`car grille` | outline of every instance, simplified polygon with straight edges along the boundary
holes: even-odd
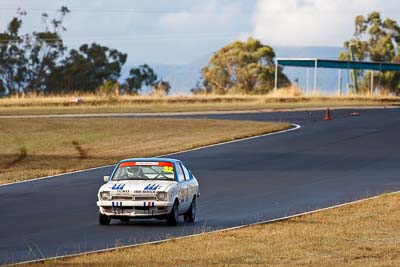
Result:
[[[147,201],[156,200],[155,196],[136,196],[135,195],[134,200],[139,201]]]
[[[112,200],[131,200],[133,199],[132,196],[112,196]]]
[[[116,195],[111,197],[111,200],[116,201],[128,201],[132,200],[141,201],[152,201],[156,200],[156,197],[154,196],[122,196]]]

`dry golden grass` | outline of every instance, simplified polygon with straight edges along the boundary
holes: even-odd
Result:
[[[28,266],[109,266],[113,267],[126,266],[261,266],[363,266],[400,266],[400,194],[389,194],[378,198],[347,206],[316,213],[279,222],[255,226],[225,232],[209,234],[177,240],[173,240],[155,245],[145,245],[137,247],[75,257],[62,260],[52,260]]]
[[[93,95],[81,96],[81,103],[75,103],[76,96],[54,97],[40,97],[6,98],[0,99],[0,115],[35,114],[100,113],[127,113],[136,112],[140,113],[147,112],[176,112],[199,111],[221,111],[244,110],[283,109],[324,107],[329,106],[333,107],[346,106],[383,106],[400,105],[400,97],[374,96],[323,97],[321,96],[311,96],[303,97],[297,88],[292,89],[284,89],[266,96],[242,95],[228,95],[220,96],[216,95],[198,96],[169,96],[165,97],[149,96],[129,96],[103,97]]]
[[[290,127],[288,123],[268,123],[240,121],[193,119],[172,119],[168,118],[154,119],[121,119],[102,118],[90,119],[0,119],[0,183],[4,183],[44,176],[80,169],[114,163],[122,158],[155,156],[201,146],[265,133],[284,129]]]

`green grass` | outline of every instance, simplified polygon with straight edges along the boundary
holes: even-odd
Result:
[[[0,183],[5,183],[23,180],[108,164],[113,164],[121,159],[129,157],[144,157],[160,155],[206,145],[285,129],[291,126],[286,123],[268,123],[244,121],[232,121],[224,120],[152,118],[148,119],[141,118],[133,119],[122,118],[70,119],[0,119]]]

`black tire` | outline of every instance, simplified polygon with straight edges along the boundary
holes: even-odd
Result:
[[[184,214],[184,221],[189,223],[193,223],[195,221],[196,213],[196,197],[194,197],[188,211]]]
[[[171,211],[167,216],[167,224],[170,226],[177,226],[179,221],[179,216],[178,207],[179,209],[178,201],[175,201],[175,202]]]
[[[109,225],[111,221],[111,218],[109,216],[99,213],[99,223],[102,225]]]

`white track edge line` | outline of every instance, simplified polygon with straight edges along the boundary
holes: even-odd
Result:
[[[162,157],[184,153],[212,147],[233,143],[238,142],[244,141],[257,138],[288,132],[300,129],[301,125],[292,123],[290,124],[295,127],[279,131],[267,133],[259,135],[252,136],[229,141],[202,146],[195,148],[184,150],[166,154],[155,156],[153,157]],[[27,183],[42,180],[54,178],[66,175],[89,171],[109,167],[116,165],[114,163],[109,165],[99,166],[86,169],[79,170],[63,173],[42,177],[26,180],[3,184],[0,184],[0,187],[16,185],[17,184]]]
[[[115,250],[131,248],[141,246],[159,244],[167,242],[171,240],[178,240],[190,238],[204,235],[208,235],[216,233],[220,233],[253,226],[268,224],[281,221],[287,220],[293,218],[299,217],[324,211],[360,203],[378,198],[386,194],[389,195],[399,194],[400,191],[394,191],[396,192],[384,193],[374,196],[347,202],[327,207],[309,211],[291,215],[259,222],[251,223],[232,227],[210,231],[194,234],[176,237],[173,237],[160,240],[136,244],[122,246],[91,251],[86,252],[82,252],[68,255],[45,258],[22,262],[15,263],[6,265],[4,266],[13,266],[18,265],[35,263],[54,260],[63,259],[87,255],[113,251]]]

